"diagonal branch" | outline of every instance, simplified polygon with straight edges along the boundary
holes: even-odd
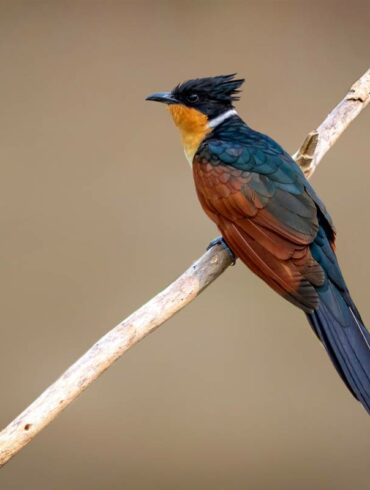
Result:
[[[6,463],[26,445],[63,410],[126,351],[158,327],[193,300],[231,264],[230,256],[221,247],[217,246],[207,252],[174,282],[110,331],[95,344],[56,381],[0,433],[0,467]],[[352,87],[347,95],[333,110],[319,127],[308,135],[301,147],[293,157],[302,167],[307,177],[312,174],[323,157],[347,127],[367,105],[370,101],[370,69]]]
[[[343,99],[331,112],[317,129],[309,133],[302,145],[293,157],[302,168],[307,178],[311,176],[322,159],[327,152],[334,144],[340,136],[349,125],[370,102],[370,68],[365,74],[352,85],[349,91]]]

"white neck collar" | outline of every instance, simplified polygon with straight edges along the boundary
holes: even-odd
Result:
[[[213,129],[227,119],[237,114],[237,112],[235,109],[231,109],[227,111],[212,119],[208,121],[208,127]]]

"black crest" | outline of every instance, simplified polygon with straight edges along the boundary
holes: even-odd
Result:
[[[217,116],[226,110],[233,107],[233,102],[239,100],[240,86],[244,83],[245,79],[235,79],[235,74],[195,79],[179,84],[172,92],[172,96],[177,100],[183,104],[197,109],[208,115],[208,117],[212,118]]]

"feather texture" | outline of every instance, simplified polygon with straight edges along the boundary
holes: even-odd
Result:
[[[216,224],[233,252],[254,272],[277,292],[304,311],[313,329],[324,345],[336,369],[350,390],[370,414],[370,336],[349,293],[335,255],[335,231],[329,214],[298,166],[286,152],[272,139],[252,130],[236,116],[224,122],[204,139],[194,157],[193,164],[193,173],[198,196],[205,211]]]

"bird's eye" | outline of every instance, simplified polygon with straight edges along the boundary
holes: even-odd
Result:
[[[193,93],[192,93],[187,96],[187,98],[188,102],[193,103],[197,102],[198,100],[199,102],[199,96],[197,94]]]

